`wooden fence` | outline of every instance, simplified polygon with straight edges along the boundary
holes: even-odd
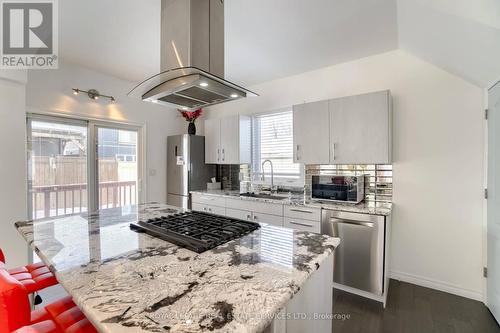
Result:
[[[88,207],[87,196],[87,157],[57,156],[53,157],[41,156],[34,156],[32,164],[32,178],[33,182],[31,191],[32,199],[33,218],[37,219],[46,217],[73,214],[87,211]],[[137,186],[136,181],[119,181],[119,174],[120,162],[113,158],[99,159],[99,208],[119,207],[137,203]]]

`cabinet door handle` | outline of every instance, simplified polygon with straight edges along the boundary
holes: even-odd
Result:
[[[302,223],[293,221],[289,221],[290,224],[303,226],[307,227],[311,227],[312,229],[313,225],[304,223]]]
[[[332,159],[335,160],[336,158],[336,143],[332,143]]]
[[[207,211],[212,212],[212,209],[210,208],[207,209],[209,210]]]
[[[217,161],[220,161],[220,149],[217,149]]]
[[[300,145],[296,145],[296,158],[298,162],[300,159],[299,155]]]
[[[225,150],[223,147],[222,152],[222,161],[225,161]]]
[[[247,216],[247,220],[250,220],[251,219],[251,215],[249,213]]]
[[[204,207],[203,210],[206,211],[207,211],[207,207]]]
[[[257,216],[255,214],[253,217],[254,220],[257,220]]]
[[[314,213],[312,211],[297,209],[290,209],[290,211],[297,212],[306,213],[310,213],[310,214]]]

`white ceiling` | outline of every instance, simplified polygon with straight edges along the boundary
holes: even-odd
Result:
[[[140,81],[158,72],[160,65],[160,0],[61,0],[59,4],[59,53],[62,60],[68,62],[77,64],[130,81]]]
[[[397,49],[397,33],[396,4],[395,0],[274,0],[230,0],[225,2],[226,34],[226,75],[229,79],[247,84],[271,80],[391,50]]]
[[[396,9],[395,0],[316,0],[312,1],[296,0],[230,0],[225,2],[226,34],[226,78],[246,85],[286,76],[390,50],[397,47]],[[63,60],[79,64],[132,81],[141,81],[159,70],[160,0],[60,0],[60,55]]]
[[[374,0],[226,0],[226,27],[226,77],[235,82],[249,85],[295,74],[395,49],[401,47],[422,58],[481,86],[487,86],[491,80],[500,78],[500,0]],[[74,63],[133,82],[139,82],[159,71],[160,55],[160,0],[65,0],[59,2],[60,55],[63,61]]]

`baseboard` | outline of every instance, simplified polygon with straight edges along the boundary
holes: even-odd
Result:
[[[393,279],[437,290],[457,295],[463,297],[479,301],[484,303],[484,298],[482,293],[475,291],[463,288],[459,286],[433,279],[415,275],[397,271],[391,271],[389,276]]]
[[[349,293],[357,295],[374,300],[383,304],[383,305],[385,309],[386,299],[386,295],[382,295],[380,296],[361,290],[343,285],[334,282],[333,284],[333,288],[345,291]]]

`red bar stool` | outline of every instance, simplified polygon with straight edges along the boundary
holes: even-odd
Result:
[[[96,329],[91,324],[81,311],[69,297],[64,298],[48,305],[44,308],[37,310],[31,312],[27,291],[23,284],[13,277],[4,269],[0,267],[0,333],[62,333],[97,333]]]
[[[22,283],[30,294],[41,290],[54,285],[58,284],[58,283],[55,277],[50,271],[47,266],[42,263],[36,263],[21,267],[7,270],[11,275]],[[2,267],[5,262],[5,257],[3,252],[0,248],[0,267]]]

